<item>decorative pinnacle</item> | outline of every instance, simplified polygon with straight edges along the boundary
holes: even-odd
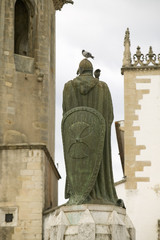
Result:
[[[139,45],[137,48],[136,54],[133,55],[133,58],[134,62],[133,66],[139,66],[137,65],[145,67],[152,65],[154,66],[158,66],[160,64],[156,62],[156,56],[153,51],[151,46],[149,49],[148,55],[147,53],[145,56],[144,58],[144,56],[141,52]],[[158,60],[159,62],[159,58],[158,56]]]
[[[151,68],[160,68],[160,52],[157,56],[152,49],[152,48],[150,45],[148,53],[146,55],[142,54],[141,49],[138,45],[136,52],[133,56],[133,58],[131,58],[130,45],[130,34],[129,29],[128,27],[125,33],[124,44],[124,53],[122,70],[122,74],[124,74],[124,69],[126,68],[132,69]],[[132,62],[133,59],[133,64]]]
[[[149,51],[145,58],[146,60],[146,64],[148,64],[152,63],[153,65],[157,65],[156,60],[156,56],[153,51],[151,45],[149,48]]]
[[[136,54],[133,55],[134,65],[135,66],[139,65],[138,64],[142,66],[143,64],[144,59],[144,55],[141,53],[140,46],[138,46],[137,49]]]
[[[130,45],[130,34],[129,29],[128,27],[125,33],[124,44],[125,47],[126,43],[129,43],[129,47]]]
[[[155,55],[155,53],[154,55],[151,45],[149,48],[148,56],[151,61],[154,57]]]
[[[137,46],[136,56],[139,58],[140,58],[142,53],[141,54],[140,46]]]
[[[123,64],[123,68],[124,66],[127,67],[131,66],[131,59],[130,44],[130,34],[129,29],[128,27],[125,33],[124,44],[124,51]]]
[[[153,56],[153,52],[152,47],[151,45],[149,48],[149,56]]]

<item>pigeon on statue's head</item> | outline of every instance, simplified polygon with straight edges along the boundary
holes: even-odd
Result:
[[[101,70],[100,69],[96,69],[94,72],[95,79],[96,78],[98,78],[99,80]]]
[[[94,59],[94,58],[91,53],[88,52],[84,50],[82,50],[82,55],[86,58],[90,58]]]

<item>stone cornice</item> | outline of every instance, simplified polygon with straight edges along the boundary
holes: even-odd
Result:
[[[12,144],[8,145],[0,145],[0,151],[5,150],[13,150],[24,149],[35,150],[39,150],[39,149],[44,151],[47,158],[51,164],[53,170],[57,178],[58,179],[62,178],[61,177],[58,171],[50,154],[45,144]]]
[[[152,65],[150,66],[135,66],[131,65],[130,67],[122,67],[121,70],[121,74],[124,75],[124,72],[127,71],[136,71],[137,70],[142,71],[146,71],[151,70],[149,71],[154,70],[160,70],[160,66],[159,65],[157,66]]]
[[[55,10],[61,10],[61,8],[62,8],[64,4],[69,3],[73,4],[73,1],[71,0],[53,0],[53,5],[54,3]]]

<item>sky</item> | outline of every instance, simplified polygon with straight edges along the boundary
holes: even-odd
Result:
[[[121,74],[124,46],[124,38],[126,29],[129,28],[130,32],[131,48],[131,55],[135,54],[137,46],[140,46],[143,54],[147,54],[150,46],[152,46],[155,54],[160,54],[160,13],[160,0],[75,0],[74,5],[68,4],[64,5],[61,11],[56,11],[56,114],[55,157],[55,162],[62,178],[59,182],[59,205],[68,201],[64,199],[65,173],[65,166],[63,154],[63,148],[61,134],[62,106],[62,98],[64,83],[75,78],[79,63],[83,58],[81,51],[84,49],[92,53],[95,58],[92,62],[94,69],[101,68],[101,74],[100,79],[108,84],[112,97],[114,112],[114,120],[112,127],[112,159],[114,178],[115,182],[121,180],[123,177],[118,149],[114,122],[124,119],[124,88],[123,77]]]

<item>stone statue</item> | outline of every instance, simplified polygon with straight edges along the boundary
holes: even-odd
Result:
[[[106,83],[101,81],[97,78],[93,78],[93,67],[91,62],[84,58],[79,65],[78,76],[65,84],[63,94],[63,109],[62,132],[66,170],[67,175],[66,180],[65,198],[69,198],[68,204],[84,204],[88,203],[93,204],[110,204],[117,205],[117,200],[118,200],[115,189],[113,180],[111,156],[111,126],[113,119],[113,112],[112,101],[109,89]]]

